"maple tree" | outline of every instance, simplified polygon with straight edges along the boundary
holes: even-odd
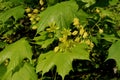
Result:
[[[77,80],[84,79],[88,80],[93,79],[108,79],[119,79],[120,62],[119,56],[120,36],[120,32],[119,28],[120,24],[120,19],[119,15],[120,9],[120,1],[118,0],[60,0],[0,0],[0,58],[0,80],[47,80]],[[113,77],[108,76],[113,74]]]

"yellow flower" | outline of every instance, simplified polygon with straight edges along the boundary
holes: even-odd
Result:
[[[80,40],[79,36],[78,38],[77,36],[74,41],[77,42],[81,41]]]
[[[83,34],[85,31],[83,27],[80,29],[80,33],[78,34],[82,35],[83,35]]]
[[[26,13],[32,12],[31,11],[31,9],[29,8],[27,8],[25,9]]]
[[[36,30],[37,28],[37,26],[35,24],[33,27],[32,25],[32,30]]]
[[[89,33],[85,32],[84,31],[83,38],[85,38],[89,35],[87,34]]]
[[[39,21],[40,19],[40,17],[39,16],[34,20]]]
[[[31,16],[30,21],[34,21],[34,17],[33,19]]]
[[[102,34],[103,33],[103,29],[99,29],[99,33]]]
[[[41,6],[44,5],[44,1],[42,0],[39,1],[39,2]]]
[[[78,18],[74,18],[73,23],[73,25],[77,26],[81,23],[79,23],[79,19]]]
[[[78,34],[78,31],[74,30],[76,31],[72,32],[72,36],[73,34],[74,36]]]
[[[90,46],[92,49],[94,46],[94,45],[91,41]]]
[[[86,42],[86,44],[90,45],[91,43],[92,42],[88,39],[84,42]]]
[[[64,29],[61,33],[66,36],[70,36],[71,34],[71,30],[69,29]]]
[[[29,17],[33,16],[32,15],[30,12],[28,15],[27,13],[28,17]]]
[[[65,42],[67,40],[67,36],[63,35],[63,37],[58,39],[60,40],[58,41]]]
[[[43,7],[39,10],[43,11],[45,8]]]
[[[58,47],[60,46],[57,46],[54,48],[54,52],[58,52],[60,48]]]
[[[36,14],[40,11],[38,9],[34,9],[33,12],[34,13]]]
[[[100,10],[98,8],[94,11],[96,11],[96,13],[100,13]]]
[[[36,21],[32,21],[33,26],[35,23],[36,25]]]

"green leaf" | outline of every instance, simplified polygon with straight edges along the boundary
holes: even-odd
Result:
[[[116,41],[118,42],[113,43],[111,47],[109,48],[109,52],[108,59],[115,59],[117,63],[119,69],[120,71],[120,40]]]
[[[114,36],[116,35],[112,34],[112,35],[103,34],[103,37],[100,39],[104,39],[110,42],[116,42],[114,41],[118,40],[120,39]]]
[[[42,46],[40,47],[42,48],[47,48],[54,40],[54,38],[50,38],[52,39],[47,39],[43,41],[38,41],[34,43]]]
[[[18,19],[23,17],[24,13],[24,7],[22,5],[12,8],[10,8],[10,9],[0,13],[0,21],[4,22],[3,23],[7,21],[9,18],[13,16],[15,19],[15,20],[19,20]]]
[[[82,59],[89,60],[89,55],[87,51],[84,49],[87,48],[87,45],[83,44],[76,44],[76,46],[72,48],[71,49],[64,52],[58,52],[56,53],[52,51],[49,51],[49,52],[45,54],[41,54],[39,57],[38,62],[36,69],[36,72],[42,71],[42,75],[43,74],[47,72],[55,65],[57,66],[57,70],[58,74],[62,76],[62,78],[66,77],[64,76],[68,74],[71,69],[72,71],[72,63],[73,59]]]
[[[34,67],[27,63],[26,62],[22,68],[21,67],[19,71],[15,72],[12,78],[12,80],[37,80],[37,73],[36,75]]]
[[[95,4],[96,1],[94,0],[80,0],[85,3],[87,4],[84,6],[89,7],[94,4]]]
[[[81,9],[79,9],[77,13],[77,17],[78,17],[81,25],[86,25],[87,19],[87,17],[88,19],[90,15],[86,13]]]
[[[6,2],[0,2],[0,13],[3,9],[4,10],[8,9],[13,5],[11,1],[6,1],[8,2],[4,1]]]
[[[46,10],[39,14],[39,15],[41,18],[41,19],[36,25],[38,26],[37,33],[38,33],[43,30],[46,29],[44,28],[50,25],[50,24],[55,22],[58,27],[63,28],[69,28],[71,23],[73,22],[74,17],[76,17],[76,13],[78,9],[78,6],[75,1],[64,1],[66,2],[62,2],[55,5],[47,8]]]
[[[101,14],[104,18],[106,16],[112,18],[113,20],[114,16],[113,13],[109,10],[108,9],[104,10],[103,8],[100,8],[101,12]]]
[[[118,3],[120,1],[118,0],[109,0],[109,4],[112,5],[114,5]]]
[[[27,41],[26,42],[25,38],[23,38],[14,43],[7,46],[7,48],[6,46],[4,50],[0,52],[0,64],[4,62],[6,59],[10,59],[9,63],[7,67],[7,72],[9,72],[4,75],[6,75],[12,71],[14,71],[16,67],[17,67],[22,63],[25,58],[29,59],[31,64],[33,62],[31,60],[32,56],[32,52],[31,47]]]
[[[0,80],[1,80],[7,69],[4,65],[3,63],[1,66],[0,64]]]
[[[53,5],[59,2],[59,0],[46,0],[48,5],[49,6]]]
[[[26,0],[8,0],[11,2],[19,4],[21,4]]]

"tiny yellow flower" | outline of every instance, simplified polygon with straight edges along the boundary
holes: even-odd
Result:
[[[63,38],[59,38],[59,41],[62,42],[63,42]]]
[[[78,18],[74,18],[73,23],[73,25],[77,26],[81,23],[79,23],[79,19]]]
[[[36,14],[32,14],[31,18],[36,18]]]
[[[43,11],[45,8],[43,7],[39,10]]]
[[[58,52],[60,48],[58,47],[60,46],[57,46],[54,48],[54,52]]]
[[[98,8],[94,11],[96,11],[96,13],[100,13],[100,10]]]
[[[103,29],[99,29],[99,33],[102,34],[103,33]]]
[[[84,42],[86,42],[86,44],[90,45],[91,43],[92,42],[88,39]]]
[[[87,34],[89,33],[85,32],[84,31],[83,38],[85,38],[89,35]]]
[[[40,17],[38,17],[34,20],[39,21],[40,19]]]
[[[34,21],[34,17],[33,19],[32,17],[28,20],[33,21]]]
[[[36,30],[37,28],[37,26],[35,24],[33,27],[32,25],[32,30]]]
[[[77,36],[74,41],[77,42],[81,41],[80,40],[79,36],[78,38]]]
[[[29,8],[27,8],[25,9],[26,13],[32,12],[31,11],[31,9]]]
[[[91,41],[90,46],[92,49],[94,46],[94,45]]]
[[[33,26],[35,23],[36,25],[36,21],[32,21]]]
[[[79,34],[82,35],[83,35],[83,34],[85,31],[83,27],[80,29],[80,30]]]
[[[42,0],[39,1],[39,2],[42,7],[44,5],[44,1]]]
[[[78,34],[78,31],[74,30],[76,31],[72,32],[72,36],[73,34],[74,36]]]
[[[28,15],[27,13],[28,17],[29,17],[33,16],[32,15],[30,12]]]
[[[40,11],[38,9],[34,9],[33,12],[34,13],[36,14]]]

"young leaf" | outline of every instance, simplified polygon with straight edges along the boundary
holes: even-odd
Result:
[[[58,74],[62,76],[62,78],[66,77],[64,76],[68,74],[71,69],[72,71],[72,63],[73,59],[82,59],[89,60],[89,55],[87,51],[85,49],[87,46],[83,44],[77,44],[76,46],[69,50],[64,52],[59,52],[55,53],[54,51],[49,51],[49,52],[45,54],[41,54],[39,57],[38,62],[36,69],[36,72],[42,71],[42,75],[43,74],[47,72],[55,65],[57,66],[57,70]]]
[[[34,43],[42,46],[40,47],[42,48],[47,48],[54,40],[54,38],[52,38],[42,41],[38,41]]]
[[[107,41],[112,42],[116,42],[114,41],[118,40],[120,39],[114,36],[116,35],[112,34],[112,35],[103,34],[104,37],[101,38],[104,39]]]
[[[69,28],[69,27],[72,22],[74,17],[76,17],[76,13],[78,9],[78,6],[75,1],[64,1],[66,2],[62,2],[55,5],[47,8],[46,10],[39,14],[39,15],[41,18],[41,19],[36,25],[38,26],[37,33],[38,33],[43,30],[46,28],[44,27],[50,26],[48,25],[54,22],[56,23],[56,25],[61,27],[62,28]]]
[[[37,73],[36,75],[34,67],[27,63],[26,62],[22,68],[20,68],[20,70],[15,73],[14,74],[12,78],[12,80],[37,80]]]
[[[4,22],[3,23],[9,19],[9,18],[13,16],[15,19],[16,20],[17,20],[22,17],[23,17],[24,13],[24,8],[21,4],[20,6],[15,7],[0,13],[0,21]],[[19,12],[18,13],[18,11],[19,11]]]
[[[7,46],[7,48],[6,46],[4,50],[0,52],[0,65],[2,63],[7,59],[11,60],[8,62],[7,70],[8,72],[13,71],[16,67],[20,65],[25,58],[26,58],[30,60],[30,63],[32,63],[31,59],[32,55],[32,52],[31,47],[27,41],[26,42],[25,38],[23,38],[14,43]]]
[[[92,5],[97,1],[94,0],[81,0],[81,1],[86,3],[86,5],[84,6],[88,7]]]
[[[120,40],[116,41],[118,42],[113,43],[111,47],[109,48],[109,52],[108,59],[115,59],[117,63],[119,70],[120,68],[120,50],[119,52],[120,48]]]

